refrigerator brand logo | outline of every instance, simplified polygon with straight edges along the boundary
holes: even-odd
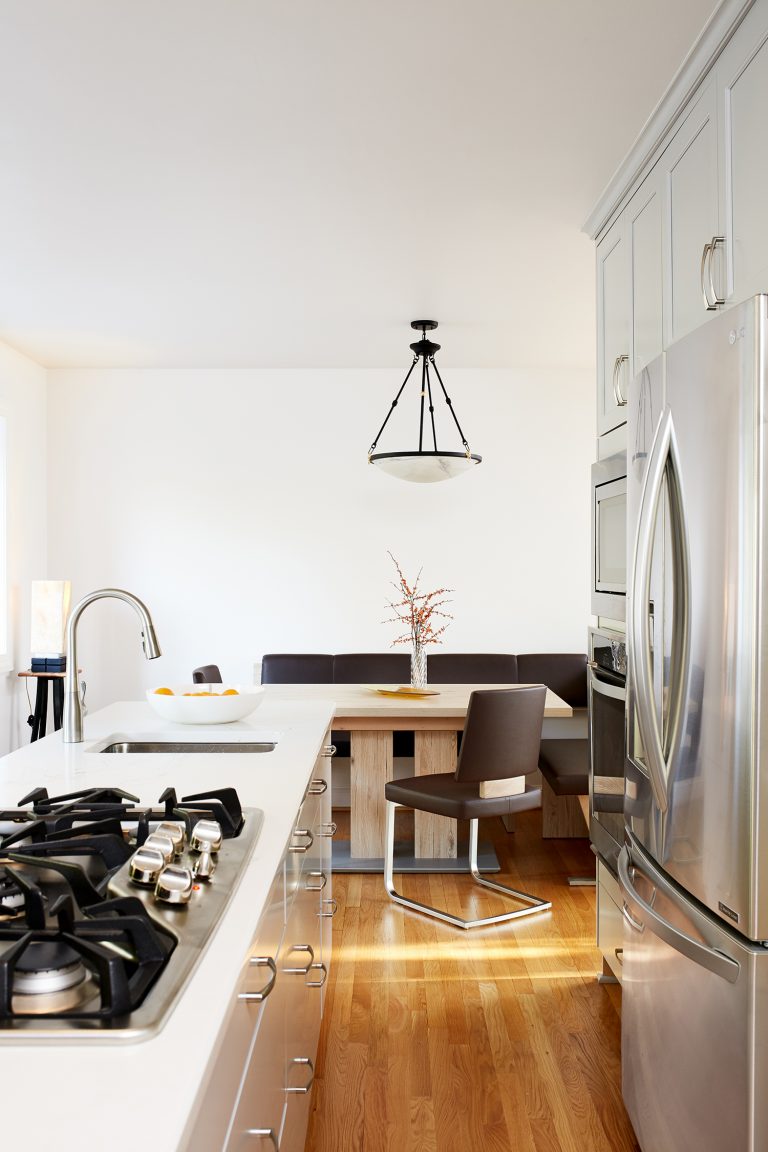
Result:
[[[739,915],[733,910],[721,902],[718,902],[718,907],[721,912],[728,917],[735,923],[739,923]]]

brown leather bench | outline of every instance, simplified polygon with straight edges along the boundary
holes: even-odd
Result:
[[[544,837],[584,837],[588,832],[578,797],[589,795],[589,768],[587,739],[583,738],[545,739],[541,741],[539,767],[542,774],[542,819]],[[543,683],[570,705],[576,714],[586,712],[587,704],[586,656],[582,654],[558,654],[545,653],[518,655],[519,678],[521,682]]]

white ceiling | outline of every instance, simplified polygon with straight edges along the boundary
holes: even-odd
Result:
[[[0,339],[47,366],[406,367],[411,318],[437,317],[444,366],[572,365],[590,363],[594,348],[593,251],[580,226],[716,5],[709,0],[390,0],[0,0]]]

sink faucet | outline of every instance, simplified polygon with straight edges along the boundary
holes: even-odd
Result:
[[[147,659],[156,659],[161,653],[150,614],[143,602],[127,591],[111,588],[106,588],[91,592],[81,599],[72,609],[67,626],[67,659],[65,679],[65,695],[63,713],[63,741],[67,743],[83,742],[83,711],[77,684],[77,670],[78,666],[76,636],[78,621],[84,609],[95,600],[103,598],[113,598],[125,601],[135,609],[141,621],[143,649]]]

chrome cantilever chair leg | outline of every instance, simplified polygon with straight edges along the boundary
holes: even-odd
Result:
[[[478,869],[478,819],[470,820],[469,861],[471,874],[478,884],[525,903],[531,906],[507,913],[473,920],[466,920],[417,901],[410,900],[395,890],[393,877],[394,863],[394,831],[396,802],[386,801],[386,814],[384,878],[386,891],[392,899],[408,908],[461,928],[467,929],[509,921],[539,912],[549,911],[552,906],[550,902],[483,878]]]

